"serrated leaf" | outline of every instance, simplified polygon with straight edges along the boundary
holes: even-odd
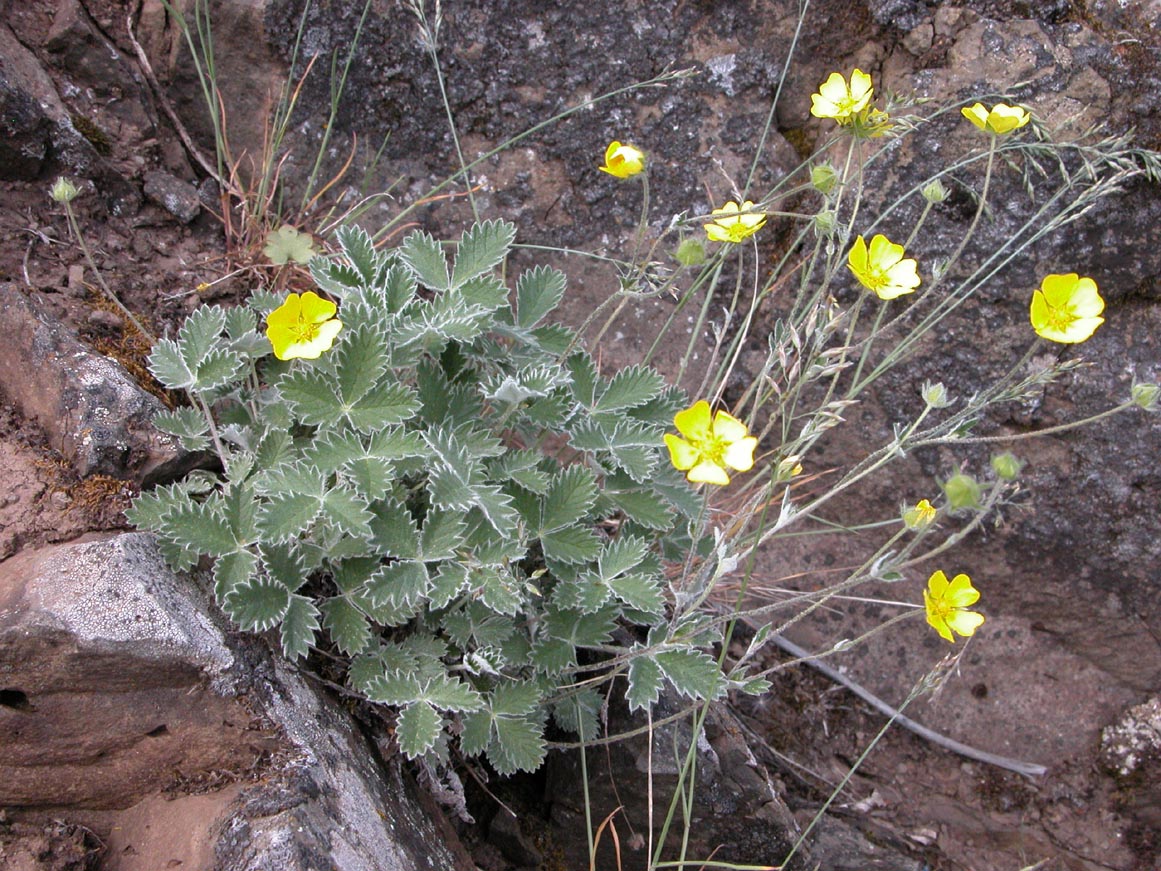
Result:
[[[537,639],[532,649],[531,658],[533,665],[540,671],[550,676],[556,676],[577,664],[575,646],[567,640],[556,638]]]
[[[422,602],[431,586],[430,578],[423,563],[407,561],[398,561],[382,567],[366,582],[365,593],[375,607],[389,606],[395,608],[408,608]]]
[[[415,231],[406,237],[399,249],[401,261],[413,272],[422,284],[436,291],[446,291],[450,285],[447,261],[440,244],[430,235],[422,231]]]
[[[455,558],[457,548],[463,546],[466,527],[464,516],[461,512],[432,511],[427,515],[421,534],[421,547],[422,559],[428,562]]]
[[[631,712],[650,709],[658,700],[663,681],[662,669],[653,658],[647,655],[640,654],[630,660],[628,672],[628,687],[626,693],[626,698]]]
[[[375,250],[372,239],[366,231],[354,224],[348,224],[339,227],[335,234],[335,238],[344,254],[366,284],[372,283],[375,279],[379,263],[379,258]]]
[[[558,430],[562,429],[569,419],[571,412],[571,404],[566,396],[561,393],[556,393],[533,401],[521,410],[522,416],[535,425],[541,427]]]
[[[510,775],[520,771],[532,772],[538,769],[543,763],[546,753],[543,725],[530,717],[520,717],[516,718],[502,717],[494,720],[495,738],[487,752],[488,759],[500,775]]]
[[[204,503],[185,502],[169,511],[164,518],[162,528],[164,533],[172,542],[180,547],[211,556],[221,556],[236,550],[238,543],[219,505],[208,502]]]
[[[611,492],[606,490],[603,495],[630,519],[637,523],[650,529],[661,530],[670,528],[673,522],[674,512],[660,496],[646,491],[623,491]]]
[[[404,505],[396,500],[386,500],[371,507],[374,518],[372,522],[373,543],[387,556],[412,560],[418,559],[420,554],[420,537],[418,528],[410,513]]]
[[[690,698],[704,700],[716,698],[724,689],[725,681],[717,661],[704,652],[690,649],[676,649],[657,652],[654,656],[658,665],[679,693]]]
[[[417,287],[414,273],[400,265],[391,266],[385,273],[382,284],[388,311],[393,314],[400,312],[410,303],[415,296]]]
[[[413,703],[422,696],[419,679],[413,674],[403,673],[392,674],[380,672],[364,682],[364,689],[370,701],[388,705],[401,706]]]
[[[394,383],[380,383],[374,387],[351,406],[347,412],[347,417],[353,426],[366,434],[403,423],[413,418],[419,410],[420,404],[414,391],[405,385]]]
[[[506,537],[514,536],[520,516],[513,506],[511,497],[495,485],[475,485],[472,489],[475,505],[495,531],[500,535]]]
[[[155,416],[152,422],[154,427],[160,431],[177,437],[185,450],[193,452],[206,449],[210,443],[208,436],[208,424],[200,411],[186,406],[169,411],[162,411]]]
[[[544,499],[541,517],[541,533],[551,532],[568,526],[582,519],[595,502],[598,490],[595,477],[591,471],[579,465],[574,465],[563,470],[553,477]]]
[[[576,609],[584,613],[591,613],[600,609],[609,599],[609,587],[595,573],[587,572],[575,579],[559,582],[553,592],[552,603],[562,608]]]
[[[317,516],[321,509],[320,499],[312,495],[300,494],[287,494],[275,496],[265,503],[259,515],[258,523],[263,539],[274,542],[286,541],[295,537],[309,526]]]
[[[635,447],[618,447],[611,451],[610,455],[617,466],[626,472],[637,483],[645,483],[651,479],[657,467],[658,457],[658,452],[657,448]]]
[[[541,536],[542,547],[547,558],[570,564],[582,564],[594,560],[600,552],[600,542],[588,528],[575,526],[559,529]]]
[[[610,603],[595,614],[586,614],[573,610],[550,609],[545,616],[545,629],[550,636],[568,641],[579,647],[591,647],[606,644],[611,638],[621,611],[620,607]]]
[[[249,582],[254,575],[257,568],[258,558],[248,550],[236,550],[218,558],[215,562],[213,570],[215,595],[219,603],[239,586]]]
[[[293,412],[304,424],[319,426],[332,426],[342,418],[344,410],[344,405],[327,376],[321,370],[300,368],[290,372],[278,382],[278,388],[283,398],[290,403]]]
[[[649,550],[649,543],[643,538],[624,535],[607,543],[604,547],[598,559],[598,571],[601,577],[607,581],[635,568],[642,562]]]
[[[524,603],[519,583],[507,570],[490,566],[479,569],[472,573],[472,583],[477,586],[482,603],[491,610],[501,614],[515,616],[521,609]]]
[[[601,696],[592,688],[585,688],[567,697],[553,706],[553,717],[561,727],[577,735],[583,740],[590,740],[599,736],[599,713],[603,704]]]
[[[196,371],[211,352],[218,346],[226,321],[225,311],[219,305],[198,307],[186,318],[178,334],[177,342],[181,349],[182,356],[188,368],[192,371]]]
[[[260,578],[253,578],[247,582],[235,585],[225,597],[222,603],[223,608],[240,628],[246,631],[263,632],[276,626],[285,614],[289,606],[290,594],[286,587],[276,581]]]
[[[566,289],[566,277],[563,272],[549,267],[539,266],[522,273],[517,283],[515,322],[517,326],[526,329],[532,328],[557,307]]]
[[[479,693],[470,685],[462,681],[446,677],[434,680],[424,688],[424,698],[433,705],[441,709],[462,712],[480,710],[483,706],[483,700]]]
[[[458,287],[470,280],[490,270],[502,261],[507,254],[516,234],[516,226],[505,221],[493,220],[476,224],[463,234],[459,243],[451,282],[451,286]]]
[[[227,337],[233,341],[248,340],[254,335],[257,328],[257,317],[252,309],[242,306],[235,306],[225,310],[225,318],[224,327]]]
[[[338,596],[325,600],[321,605],[322,623],[341,652],[347,655],[354,655],[362,652],[372,639],[367,617],[345,596]]]
[[[143,492],[135,498],[131,507],[124,512],[127,520],[138,529],[155,532],[160,532],[164,525],[164,518],[174,509],[186,504],[188,499],[181,485],[169,485],[158,487],[151,491]]]
[[[314,643],[320,627],[319,620],[320,613],[310,599],[299,595],[292,595],[283,618],[280,632],[281,644],[284,656],[292,661],[306,657]]]
[[[155,342],[148,359],[148,369],[162,386],[171,390],[187,389],[195,383],[194,373],[184,359],[177,343],[171,339],[163,338]]]
[[[489,710],[482,710],[465,714],[462,719],[463,728],[460,735],[460,746],[463,753],[468,756],[474,756],[485,752],[492,740],[493,732],[493,719]]]
[[[345,299],[353,292],[358,290],[363,284],[362,275],[351,266],[321,257],[311,258],[309,268],[313,279],[320,289],[331,295],[340,299]],[[276,300],[266,310],[272,310],[282,301]]]
[[[345,536],[369,540],[372,534],[371,523],[373,516],[367,506],[366,501],[353,491],[340,487],[336,487],[327,492],[322,502],[322,514]]]
[[[234,351],[222,348],[216,348],[205,355],[202,361],[198,366],[194,385],[190,389],[205,392],[227,385],[239,377],[242,373],[245,364],[241,356]]]
[[[386,336],[380,331],[367,326],[348,332],[337,351],[338,391],[346,405],[351,405],[363,398],[382,377],[387,367],[389,354]]]
[[[437,610],[447,607],[461,592],[468,587],[469,574],[467,568],[454,563],[445,563],[440,566],[434,579],[429,595],[430,607]]]
[[[659,614],[663,609],[663,599],[660,581],[656,576],[643,573],[631,573],[614,578],[607,583],[614,595],[631,607],[650,614]]]
[[[601,393],[594,407],[596,412],[607,412],[632,408],[647,403],[659,394],[666,385],[661,375],[655,369],[636,365],[618,372]]]
[[[396,722],[396,736],[401,750],[409,759],[414,759],[426,753],[434,746],[442,731],[442,718],[431,705],[423,701],[419,701],[403,708],[400,712]]]
[[[566,362],[566,366],[572,375],[572,383],[571,390],[575,400],[586,407],[590,407],[595,403],[597,387],[600,380],[593,359],[587,352],[579,351],[569,356]]]
[[[393,467],[379,459],[364,457],[350,462],[347,466],[346,471],[351,484],[360,495],[370,502],[383,499],[389,494],[396,475]]]
[[[308,263],[315,254],[312,240],[309,234],[301,232],[289,225],[284,225],[268,233],[263,251],[264,255],[275,265],[284,265],[291,261],[302,264]]]
[[[498,684],[493,690],[489,702],[489,706],[494,716],[516,716],[529,714],[535,711],[539,705],[542,694],[541,690],[536,683],[524,681],[510,681]]]

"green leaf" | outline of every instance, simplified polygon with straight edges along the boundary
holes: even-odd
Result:
[[[489,702],[491,710],[495,716],[515,716],[533,713],[539,706],[542,694],[541,690],[536,683],[527,681],[511,681],[498,684],[494,689]]]
[[[429,562],[456,558],[456,548],[463,546],[466,529],[464,514],[459,512],[448,512],[433,510],[427,516],[421,534],[421,547],[422,559]]]
[[[217,348],[207,353],[197,368],[195,383],[190,389],[205,392],[224,386],[235,380],[242,374],[245,364],[241,356],[234,351],[222,348]]]
[[[348,656],[360,653],[366,649],[371,639],[371,634],[367,619],[361,611],[345,596],[338,596],[325,600],[321,606],[323,625],[340,651]]]
[[[413,518],[405,506],[397,500],[389,499],[372,506],[373,520],[372,519],[373,542],[386,556],[414,560],[420,557],[420,534]]]
[[[369,326],[347,332],[337,351],[337,363],[339,382],[339,392],[345,404],[349,406],[363,398],[382,377],[387,367],[389,354],[386,334]]]
[[[539,266],[522,273],[517,283],[517,290],[515,320],[517,326],[526,329],[532,328],[557,307],[566,289],[566,277],[563,272],[549,267]]]
[[[401,750],[409,759],[414,759],[426,753],[434,746],[442,731],[443,722],[441,717],[430,704],[421,700],[402,708],[396,722],[396,736]]]
[[[340,532],[346,536],[369,540],[372,536],[371,523],[373,516],[364,499],[353,491],[340,487],[336,487],[327,492],[322,502],[322,513]]]
[[[550,676],[557,676],[577,663],[575,646],[567,640],[556,638],[537,639],[532,651],[532,662],[538,670]]]
[[[416,276],[422,284],[436,291],[446,291],[450,286],[447,262],[440,244],[430,235],[422,231],[416,231],[406,237],[399,249],[400,259]]]
[[[176,545],[205,555],[221,556],[238,549],[239,544],[229,526],[219,504],[209,502],[201,503],[187,502],[174,508],[165,515],[162,532]]]
[[[340,299],[345,299],[363,286],[363,278],[358,271],[345,263],[341,263],[321,257],[311,258],[309,268],[313,279],[320,289]],[[276,301],[269,309],[277,307]]]
[[[578,611],[551,609],[545,615],[545,629],[550,636],[568,641],[579,647],[592,647],[605,644],[610,641],[621,611],[619,606],[610,604],[593,614],[585,614]]]
[[[674,512],[662,498],[653,493],[644,490],[620,491],[612,492],[607,490],[602,494],[630,519],[639,524],[650,529],[661,530],[669,529],[673,525]]]
[[[195,374],[184,360],[181,350],[177,343],[170,339],[163,338],[155,341],[148,360],[148,369],[162,386],[171,390],[187,389],[195,383]]]
[[[505,258],[516,235],[516,225],[504,221],[494,220],[476,224],[463,234],[459,243],[451,283],[451,287],[460,287],[466,282],[492,269]]]
[[[224,609],[239,627],[246,631],[263,632],[276,626],[286,613],[290,602],[290,594],[286,587],[276,581],[259,578],[253,578],[248,582],[236,585],[225,597],[222,603]]]
[[[460,746],[463,753],[468,756],[474,756],[485,752],[492,740],[493,732],[493,719],[490,711],[485,710],[465,714],[462,720],[463,727],[460,737]]]
[[[367,581],[365,592],[374,606],[381,607],[385,605],[395,608],[407,608],[423,601],[432,585],[424,563],[405,561],[398,561],[382,567]]]
[[[704,652],[691,649],[676,649],[658,652],[654,656],[657,663],[679,693],[689,698],[706,700],[715,698],[724,691],[725,681],[716,660]]]
[[[520,771],[532,772],[538,769],[543,763],[546,753],[543,725],[530,717],[511,718],[501,717],[494,720],[495,740],[489,747],[487,754],[489,760],[500,775],[510,775]]]
[[[475,485],[472,489],[475,504],[488,522],[499,535],[506,537],[514,536],[520,519],[519,515],[513,506],[511,497],[503,492],[498,485]]]
[[[199,307],[186,318],[178,334],[178,340],[183,358],[190,371],[196,371],[211,352],[218,348],[226,320],[225,311],[218,305]]]
[[[637,483],[643,484],[651,480],[657,467],[658,451],[655,447],[631,447],[618,447],[611,452],[611,456],[617,466],[626,472]]]
[[[218,558],[214,565],[213,574],[215,582],[215,594],[219,602],[223,601],[227,596],[239,586],[249,582],[257,569],[258,559],[254,554],[247,550],[236,550]]]
[[[598,571],[601,577],[607,581],[616,577],[637,567],[645,557],[649,549],[649,543],[643,538],[624,535],[607,543],[603,549],[598,559]]]
[[[281,625],[281,644],[284,656],[292,661],[305,658],[314,644],[320,626],[318,618],[321,614],[310,599],[299,595],[292,595]]]
[[[518,580],[505,569],[489,566],[472,571],[471,582],[478,587],[481,601],[486,607],[498,613],[513,616],[517,615],[524,604]]]
[[[630,573],[613,579],[608,582],[614,595],[631,607],[650,614],[661,614],[664,605],[660,581],[656,576],[642,573]]]
[[[437,610],[447,607],[460,593],[468,587],[469,574],[467,568],[451,562],[440,565],[439,570],[434,579],[429,595],[430,607]]]
[[[417,288],[415,277],[413,273],[400,265],[390,267],[386,272],[383,283],[384,292],[388,311],[393,314],[400,312],[410,303],[415,296]]]
[[[371,284],[375,279],[378,270],[380,258],[368,233],[356,224],[347,224],[338,228],[334,236],[343,253],[360,276],[365,284]]]
[[[598,716],[603,703],[600,695],[592,688],[585,688],[556,703],[553,707],[553,717],[562,728],[577,735],[583,740],[590,740],[598,737],[600,732]]]
[[[211,444],[208,435],[208,425],[204,416],[200,411],[189,407],[182,407],[169,411],[162,411],[155,416],[152,422],[154,427],[160,431],[175,436],[180,439],[182,447],[189,452],[205,450]]]
[[[437,708],[460,712],[481,710],[484,703],[480,694],[470,685],[460,680],[453,679],[445,676],[432,682],[424,688],[424,698]]]
[[[588,528],[574,526],[559,529],[541,536],[542,547],[547,558],[569,564],[581,564],[589,562],[597,557],[600,551],[600,542]]]
[[[315,253],[312,240],[309,234],[302,233],[292,226],[283,225],[267,235],[263,253],[274,265],[284,265],[291,261],[302,264],[308,263]]]
[[[242,340],[249,341],[255,334],[257,327],[257,317],[253,310],[243,306],[233,306],[225,311],[225,320],[224,327],[227,337],[234,342]]]
[[[318,369],[299,368],[293,370],[279,380],[277,386],[281,394],[290,404],[293,412],[303,424],[333,427],[341,418],[345,409],[331,382],[325,374]]]
[[[491,328],[495,322],[494,316],[497,310],[503,308],[508,300],[508,289],[499,278],[491,275],[484,275],[472,279],[456,289],[453,293],[458,294],[467,310],[483,318],[485,328]]]
[[[554,476],[544,499],[541,520],[541,534],[569,526],[583,518],[595,502],[598,490],[594,474],[584,466],[574,465],[563,470]]]
[[[598,412],[606,412],[631,408],[647,403],[659,394],[666,385],[660,374],[652,368],[635,365],[618,372],[601,393],[593,409]]]
[[[572,393],[577,402],[587,407],[591,407],[595,403],[597,387],[600,381],[595,365],[590,355],[584,351],[577,351],[571,355],[566,362],[566,366],[573,376]]]
[[[264,540],[275,542],[285,541],[293,538],[310,526],[321,510],[321,501],[318,497],[307,494],[287,494],[272,497],[263,507],[259,515],[258,524]]]
[[[631,712],[650,709],[658,700],[663,682],[663,677],[661,669],[657,662],[650,656],[639,654],[630,660],[628,672],[628,688],[626,692],[626,698]]]
[[[553,591],[552,600],[553,604],[563,608],[577,609],[585,613],[591,613],[600,609],[609,600],[609,587],[598,575],[587,572],[574,580],[560,581]]]
[[[403,423],[413,418],[419,410],[420,404],[414,391],[405,385],[397,383],[379,383],[351,406],[347,413],[347,417],[353,426],[365,433],[372,432]]]

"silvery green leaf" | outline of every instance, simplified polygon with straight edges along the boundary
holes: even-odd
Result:
[[[460,712],[480,710],[483,706],[483,700],[479,693],[470,685],[460,680],[453,679],[446,676],[431,681],[424,688],[424,698],[433,705],[441,709]]]
[[[343,253],[360,276],[365,285],[373,282],[377,274],[380,258],[368,233],[356,224],[347,224],[338,228],[334,236]]]
[[[532,772],[540,768],[546,755],[546,747],[543,724],[532,717],[505,717],[494,718],[495,739],[487,750],[487,758],[500,775],[510,775],[520,771]]]
[[[652,530],[665,530],[673,525],[674,512],[660,496],[645,490],[625,490],[613,492],[606,490],[602,495],[634,522]]]
[[[666,385],[661,375],[655,369],[636,365],[619,371],[602,391],[594,407],[594,411],[605,412],[627,409],[642,405],[656,397]]]
[[[343,300],[361,288],[363,283],[362,277],[356,269],[346,264],[322,257],[315,257],[310,260],[309,267],[313,279],[320,289],[330,295]],[[277,300],[273,305],[260,307],[269,310],[277,307]]]
[[[182,356],[189,370],[196,371],[211,352],[220,345],[221,336],[226,324],[225,310],[216,305],[199,307],[187,317],[178,333],[177,342],[181,349]]]
[[[656,575],[636,572],[619,576],[609,581],[609,586],[616,597],[634,609],[653,615],[660,614],[663,610],[664,603],[660,581]]]
[[[322,513],[344,536],[370,540],[372,534],[371,523],[373,516],[367,506],[366,501],[354,492],[343,487],[335,487],[328,491],[322,501]]]
[[[447,260],[439,243],[430,235],[422,231],[415,231],[406,237],[399,249],[401,261],[413,272],[422,284],[436,291],[446,291],[450,286]]]
[[[253,578],[258,564],[258,558],[248,550],[236,550],[218,558],[215,562],[213,571],[215,596],[220,603],[238,587],[247,583]]]
[[[275,542],[286,541],[295,537],[311,525],[321,509],[321,500],[316,496],[304,494],[285,494],[275,496],[265,503],[259,516],[258,524],[264,540]]]
[[[543,266],[539,266],[522,273],[518,280],[515,313],[515,324],[525,329],[531,329],[557,307],[566,289],[566,276],[559,270]]]
[[[464,590],[468,587],[469,574],[465,567],[456,563],[447,562],[440,565],[429,594],[430,607],[438,610],[446,607]]]
[[[460,512],[449,512],[433,510],[427,514],[421,534],[421,547],[422,559],[428,562],[455,559],[458,548],[463,545],[466,528],[464,513]]]
[[[208,436],[208,424],[203,414],[198,410],[188,407],[183,407],[171,410],[163,411],[155,416],[152,422],[156,429],[179,438],[184,449],[188,451],[198,451],[206,449],[210,443]]]
[[[449,293],[459,297],[465,311],[481,319],[480,323],[485,328],[492,328],[497,311],[505,306],[508,300],[508,289],[497,277],[489,275],[473,278]]]
[[[171,339],[161,338],[153,346],[148,361],[149,372],[166,388],[172,390],[188,389],[196,382],[194,372],[183,357],[181,348]]]
[[[186,502],[173,508],[163,518],[162,531],[174,544],[205,555],[219,556],[238,550],[238,543],[223,513],[220,501],[202,503]]]
[[[306,657],[314,643],[320,627],[319,619],[320,613],[310,598],[298,595],[292,595],[281,625],[280,632],[281,644],[284,656],[293,661]]]
[[[402,708],[396,722],[396,735],[400,749],[409,759],[414,759],[428,752],[435,744],[441,733],[443,724],[441,717],[430,704],[424,701],[417,701]]]
[[[402,384],[381,382],[358,400],[347,410],[346,415],[354,427],[365,434],[403,423],[414,417],[419,410],[420,404],[414,390]]]
[[[380,330],[370,326],[348,331],[336,352],[338,376],[338,391],[346,405],[350,406],[363,398],[382,377],[387,367],[389,354],[387,336]]]
[[[693,699],[706,700],[715,698],[724,692],[725,681],[717,662],[705,652],[686,648],[660,651],[654,655],[657,663],[675,688],[680,694]]]
[[[524,604],[524,598],[521,591],[519,581],[506,569],[488,566],[474,571],[471,578],[473,585],[477,586],[481,602],[490,609],[498,613],[513,616],[519,613]]]
[[[290,595],[285,586],[275,581],[259,578],[252,578],[247,582],[235,585],[225,596],[222,602],[223,608],[240,628],[246,631],[263,632],[272,628],[279,623],[289,607]]]
[[[585,613],[591,613],[600,609],[609,599],[609,586],[597,574],[586,572],[575,579],[557,583],[552,595],[552,605],[565,609],[575,609]]]
[[[494,220],[475,224],[462,236],[457,249],[455,264],[451,281],[453,287],[460,287],[466,282],[490,270],[497,265],[506,257],[516,234],[515,225],[505,221]]]
[[[543,501],[541,524],[541,533],[554,531],[575,523],[584,517],[595,502],[598,490],[594,474],[583,466],[575,465],[562,470],[553,477]]]
[[[657,702],[663,682],[663,676],[660,666],[651,656],[640,654],[630,660],[628,672],[628,688],[626,692],[626,698],[631,712],[650,709]]]
[[[415,297],[417,286],[414,273],[399,265],[390,266],[384,273],[382,282],[384,295],[388,311],[392,314],[400,313]]]
[[[601,577],[607,581],[612,579],[637,567],[645,557],[649,549],[649,542],[642,538],[624,535],[606,543],[598,559],[598,571]]]
[[[512,503],[512,498],[501,490],[499,486],[480,484],[472,487],[474,503],[487,521],[499,535],[508,538],[515,536],[520,518]]]
[[[321,370],[301,368],[292,371],[278,382],[278,387],[282,396],[290,405],[294,413],[303,424],[325,427],[333,427],[343,416],[345,408],[330,379]]]
[[[600,379],[591,356],[586,351],[578,351],[570,355],[565,364],[572,376],[572,392],[576,401],[587,407],[591,407],[596,401],[596,394]]]
[[[589,528],[577,526],[570,526],[541,535],[541,545],[547,558],[570,564],[583,564],[594,560],[600,552],[600,542]]]
[[[363,652],[371,641],[371,634],[367,619],[363,613],[345,596],[336,596],[321,602],[322,623],[341,652],[347,655],[353,655]]]
[[[398,561],[383,566],[373,574],[366,584],[364,592],[375,607],[381,607],[385,604],[397,608],[410,607],[424,600],[432,584],[424,563],[407,561]]]
[[[569,641],[558,638],[537,639],[533,647],[531,656],[532,662],[539,671],[550,676],[555,676],[560,674],[577,663],[575,646]]]
[[[382,552],[384,556],[413,560],[418,559],[420,555],[420,537],[418,528],[408,509],[400,502],[394,499],[387,499],[370,507],[375,518],[372,520],[373,542]]]
[[[650,447],[628,446],[614,448],[609,454],[617,466],[628,474],[637,483],[645,483],[651,480],[657,467],[658,459],[658,448]]]
[[[594,614],[586,614],[572,610],[551,609],[546,612],[544,623],[546,632],[552,637],[566,640],[579,647],[591,647],[606,644],[611,640],[621,609],[616,605],[611,603]]]
[[[553,705],[553,719],[564,729],[575,734],[583,740],[590,740],[599,736],[599,715],[603,702],[601,696],[589,687],[572,694]]]

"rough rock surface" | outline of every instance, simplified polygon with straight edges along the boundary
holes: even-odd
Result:
[[[172,478],[190,468],[197,460],[181,449],[174,438],[155,430],[150,422],[164,407],[158,399],[144,390],[116,361],[90,350],[44,308],[14,285],[0,285],[0,331],[10,339],[0,345],[0,385],[25,416],[37,421],[81,475],[108,475],[147,484]]]
[[[226,871],[282,871],[326,867],[349,871],[463,868],[453,845],[397,766],[381,766],[348,716],[254,640],[227,635],[190,582],[169,572],[149,536],[128,533],[114,538],[26,552],[0,566],[0,805],[51,808],[58,816],[134,805],[148,793],[204,784],[260,779],[243,787],[207,829],[216,868]],[[164,829],[132,845],[135,851],[177,851]],[[116,817],[96,815],[116,829]]]

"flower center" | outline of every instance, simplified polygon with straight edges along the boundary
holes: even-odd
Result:
[[[1047,317],[1049,327],[1056,331],[1065,332],[1079,318],[1066,308],[1049,307]]]
[[[298,317],[296,326],[291,329],[298,343],[307,344],[316,340],[318,336],[320,328],[320,324],[306,321],[301,313]]]
[[[728,446],[726,440],[720,437],[711,435],[698,445],[702,455],[703,459],[713,464],[724,468],[724,455]]]

